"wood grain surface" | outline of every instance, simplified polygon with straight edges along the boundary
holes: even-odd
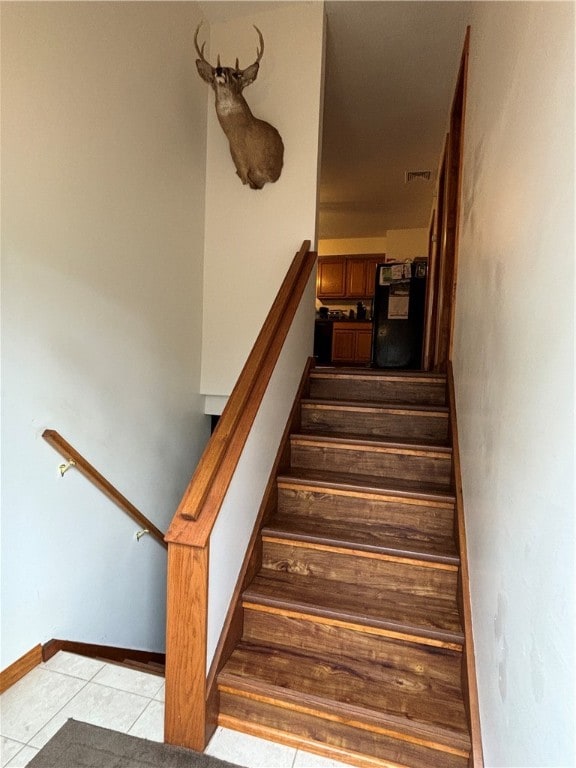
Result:
[[[302,402],[302,429],[307,432],[324,433],[336,432],[368,436],[372,435],[394,439],[416,438],[420,440],[427,440],[446,445],[448,433],[448,410],[441,406],[405,406],[401,408],[376,403],[317,400],[307,399]]]
[[[300,426],[292,430],[285,465],[278,470],[274,510],[263,520],[258,547],[258,567],[250,569],[251,578],[242,591],[242,630],[216,679],[219,699],[218,723],[290,744],[301,744],[318,753],[358,765],[404,768],[441,767],[466,768],[472,752],[467,704],[466,645],[460,614],[462,584],[455,509],[457,502],[445,377],[407,374],[406,403],[400,395],[402,375],[345,370],[346,387],[355,392],[356,376],[368,401],[332,388],[330,379],[342,376],[342,370],[312,369],[308,395],[320,385],[322,398],[302,397]],[[433,389],[424,395],[419,386],[433,381]],[[377,402],[378,396],[397,400]],[[308,418],[311,410],[322,416]]]
[[[0,673],[0,693],[2,693],[16,683],[35,667],[42,662],[42,645],[38,644],[3,670]]]

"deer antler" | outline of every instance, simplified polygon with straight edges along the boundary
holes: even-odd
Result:
[[[260,43],[260,49],[257,48],[257,58],[255,63],[259,63],[262,57],[264,49],[264,43],[263,36],[259,28],[254,25],[254,27],[256,30],[258,34]]]
[[[201,60],[211,67],[210,63],[205,58],[204,52],[206,41],[203,42],[201,48],[198,44],[198,34],[203,22],[200,22],[196,29],[194,37],[194,43],[196,51]],[[257,56],[255,64],[259,63],[263,55],[264,49],[264,41],[263,36],[259,28],[254,25],[259,37],[259,41],[260,47],[257,47]],[[236,70],[239,70],[239,62],[236,58]],[[218,61],[217,66],[220,67],[220,56],[218,56]]]
[[[210,66],[211,66],[204,56],[204,52],[206,41],[202,44],[201,49],[198,45],[198,34],[200,29],[202,25],[202,22],[200,22],[196,29],[194,40],[195,48],[201,60]]]

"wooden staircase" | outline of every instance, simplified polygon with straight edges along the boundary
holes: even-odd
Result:
[[[458,604],[460,562],[454,535],[455,502],[445,376],[418,373],[392,373],[367,369],[312,369],[297,425],[290,437],[290,465],[277,476],[277,509],[262,528],[252,579],[242,594],[243,628],[241,637],[217,677],[220,724],[361,766],[467,768],[471,746],[462,680],[464,638]]]

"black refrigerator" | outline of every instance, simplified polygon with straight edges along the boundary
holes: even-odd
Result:
[[[423,259],[407,263],[398,263],[392,262],[378,265],[376,272],[373,317],[373,337],[372,360],[373,366],[380,368],[411,369],[422,369],[422,351],[426,295],[427,261]]]

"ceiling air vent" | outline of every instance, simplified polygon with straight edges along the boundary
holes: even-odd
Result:
[[[432,171],[428,170],[421,170],[417,171],[405,171],[405,183],[409,183],[414,181],[418,179],[421,179],[426,181],[430,181],[432,177]]]

